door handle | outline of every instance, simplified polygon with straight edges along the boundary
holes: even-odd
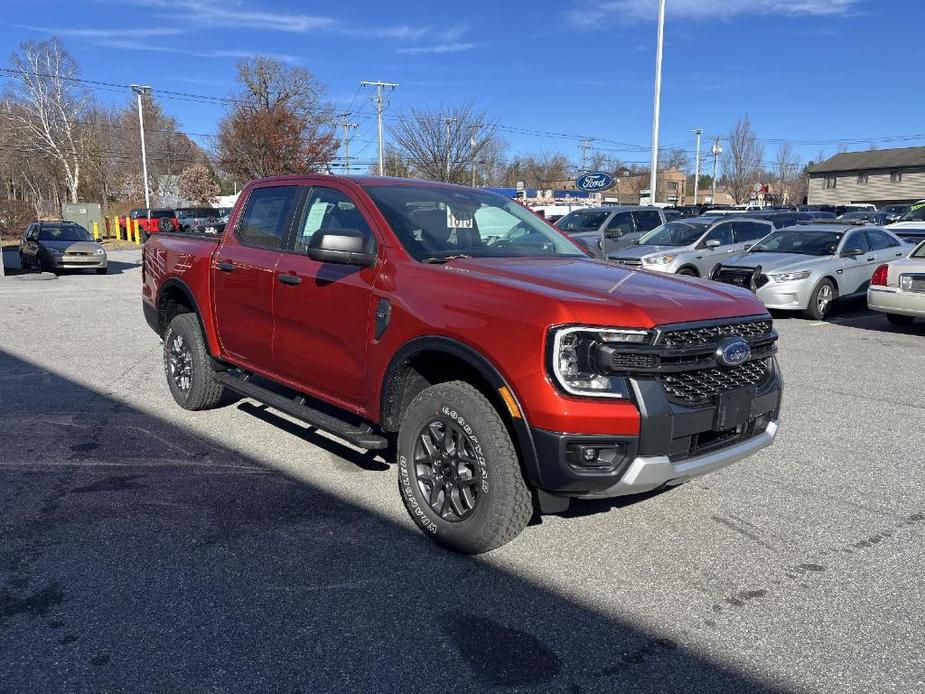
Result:
[[[296,285],[300,284],[302,280],[299,276],[290,274],[278,274],[278,281],[284,284],[292,285]]]
[[[867,261],[871,262],[875,261],[876,258],[873,256],[866,258]]]
[[[224,272],[230,272],[235,271],[236,267],[233,262],[222,261],[218,261],[215,266],[220,270]]]

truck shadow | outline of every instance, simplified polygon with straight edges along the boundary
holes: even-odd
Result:
[[[770,692],[776,687],[703,655],[696,631],[672,625],[657,633],[574,600],[477,557],[457,556],[434,545],[406,523],[390,519],[399,495],[381,499],[344,479],[336,494],[226,443],[218,427],[208,436],[146,411],[0,350],[0,416],[5,424],[0,470],[0,690],[12,692],[92,691],[277,692],[444,691],[483,692],[489,689],[548,692]],[[297,427],[291,433],[361,467],[341,446]],[[250,412],[287,429],[273,414]],[[518,541],[496,553],[516,552]],[[180,413],[188,419],[215,415]]]

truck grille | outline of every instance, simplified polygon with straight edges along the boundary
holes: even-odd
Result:
[[[613,259],[617,264],[636,267],[643,265],[641,259],[637,258],[618,258]]]
[[[687,404],[695,405],[709,402],[719,393],[747,386],[760,384],[769,377],[771,371],[768,360],[757,360],[735,367],[711,368],[659,376],[658,380],[669,397]]]
[[[673,349],[703,346],[715,343],[724,337],[737,336],[750,340],[770,335],[772,331],[772,323],[770,319],[762,319],[675,330],[667,330],[661,333],[657,344]]]

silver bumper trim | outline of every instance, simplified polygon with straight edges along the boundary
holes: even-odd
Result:
[[[588,499],[613,497],[646,492],[667,484],[679,484],[692,478],[703,475],[744,459],[771,445],[775,439],[778,428],[778,422],[771,422],[763,433],[733,446],[676,463],[672,463],[667,456],[637,457],[629,466],[619,482],[609,488],[579,497]]]

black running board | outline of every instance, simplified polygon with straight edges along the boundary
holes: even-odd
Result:
[[[358,426],[307,406],[304,397],[289,398],[250,381],[250,374],[236,375],[234,371],[217,372],[214,379],[227,388],[298,419],[310,425],[340,438],[358,447],[370,450],[384,450],[388,444],[387,438],[374,433],[369,426]]]

